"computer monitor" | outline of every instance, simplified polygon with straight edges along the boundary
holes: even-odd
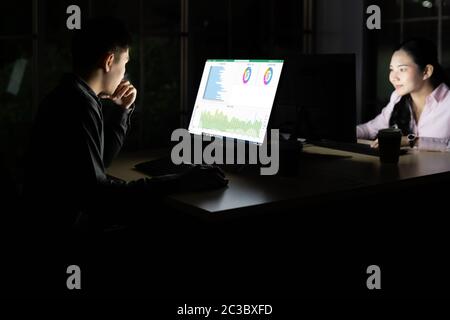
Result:
[[[283,60],[207,60],[204,69],[192,115],[189,126],[189,132],[193,134],[202,134],[237,139],[259,144],[263,143],[278,85],[283,65]]]
[[[356,142],[356,85],[355,54],[329,54],[307,55],[298,54],[286,56],[283,74],[278,90],[274,108],[272,126],[280,128],[282,132],[284,127],[288,128],[299,138],[315,141],[326,139],[343,142]]]

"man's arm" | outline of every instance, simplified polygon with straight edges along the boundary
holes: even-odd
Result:
[[[112,95],[102,95],[101,97],[112,101],[116,105],[110,109],[111,116],[105,119],[104,132],[105,136],[104,155],[103,160],[105,167],[108,167],[119,152],[123,144],[128,129],[130,125],[130,117],[134,108],[134,103],[137,96],[137,91],[133,85],[128,81],[123,80]]]
[[[99,152],[101,143],[99,134],[101,123],[100,116],[94,108],[90,107],[84,108],[84,112],[82,118],[82,123],[80,127],[82,131],[81,149],[87,149],[89,154],[90,163],[86,170],[89,172],[95,172],[96,178],[96,184],[92,186],[95,189],[93,195],[97,197],[103,195],[107,198],[113,198],[109,201],[130,197],[130,194],[138,195],[139,192],[145,192],[157,196],[177,191],[179,175],[168,175],[150,179],[142,179],[126,183],[124,182],[119,182],[108,179],[104,170],[105,165],[104,160],[107,157],[113,158],[118,152],[123,143],[129,123],[129,119],[134,108],[123,109],[118,106],[113,106],[110,108],[117,108],[107,117],[110,119],[104,120],[108,123],[108,131],[105,127],[105,145],[102,159]],[[108,138],[109,151],[105,151]]]
[[[122,147],[128,131],[130,127],[131,116],[134,110],[134,105],[127,109],[115,105],[113,106],[108,106],[109,110],[104,113],[104,151],[103,160],[105,168],[109,167],[113,160],[117,155],[120,151]]]

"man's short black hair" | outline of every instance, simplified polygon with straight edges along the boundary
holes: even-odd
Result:
[[[118,53],[123,51],[130,47],[132,42],[132,37],[124,23],[117,19],[112,17],[98,17],[90,20],[83,24],[80,30],[75,31],[72,43],[72,50],[73,68],[77,71],[87,72],[96,68],[101,60],[107,53]]]

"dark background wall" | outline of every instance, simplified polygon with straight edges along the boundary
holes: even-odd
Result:
[[[166,145],[173,129],[187,125],[205,60],[211,58],[282,58],[291,54],[338,53],[352,53],[356,55],[357,103],[357,118],[359,122],[366,121],[376,115],[386,102],[391,92],[390,84],[387,80],[388,66],[392,49],[400,40],[414,36],[427,36],[437,43],[441,60],[445,67],[450,67],[450,0],[421,1],[417,0],[282,0],[223,0],[219,1],[201,0],[129,0],[125,2],[116,0],[17,0],[4,2],[0,14],[0,150],[6,170],[20,184],[22,177],[23,159],[34,115],[40,100],[56,84],[63,73],[70,70],[69,48],[71,31],[66,28],[66,8],[73,3],[81,7],[82,19],[98,15],[113,15],[123,19],[134,34],[134,44],[128,69],[129,77],[139,90],[137,111],[133,120],[133,127],[125,147],[132,150]],[[382,15],[382,30],[369,30],[365,27],[366,9],[369,4],[379,4]]]

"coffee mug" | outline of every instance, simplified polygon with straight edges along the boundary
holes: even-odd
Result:
[[[379,130],[377,138],[378,138],[379,152],[380,161],[383,163],[398,163],[399,159],[400,150],[401,144],[402,132],[400,129],[392,128],[385,129]]]

